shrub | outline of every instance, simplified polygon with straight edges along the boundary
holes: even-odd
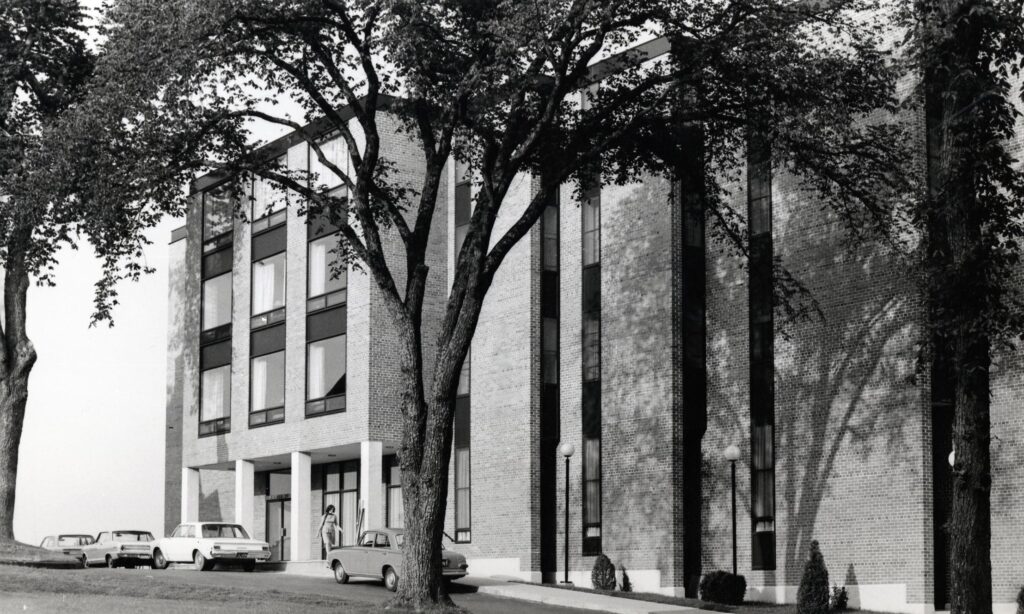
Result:
[[[835,611],[844,611],[848,609],[848,594],[845,586],[841,587],[833,584],[831,598],[831,609]]]
[[[615,576],[615,567],[610,560],[605,554],[599,554],[595,561],[592,572],[592,584],[595,589],[604,590],[615,590],[617,584]]]
[[[805,565],[797,596],[797,614],[827,614],[829,606],[829,588],[828,573],[817,541],[812,541],[810,555]]]
[[[624,566],[621,567],[622,576],[620,588],[621,592],[633,592],[631,581]]]
[[[1024,587],[1022,587],[1019,592],[1017,598],[1017,603],[1018,605],[1017,610],[1017,614],[1024,614]]]
[[[745,576],[737,575],[724,571],[719,570],[706,574],[700,579],[699,592],[702,600],[712,602],[730,605],[739,605],[743,603],[746,589]]]

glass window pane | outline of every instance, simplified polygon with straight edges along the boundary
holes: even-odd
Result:
[[[231,231],[233,222],[234,206],[234,200],[227,188],[204,193],[203,200],[203,239],[209,239]]]
[[[461,251],[464,242],[468,233],[469,225],[455,226],[454,245],[454,256],[458,256]]]
[[[404,528],[404,506],[401,487],[389,487],[387,495],[388,499],[387,501],[388,511],[387,526],[391,528]]]
[[[460,372],[457,389],[457,396],[464,396],[470,394],[471,376],[471,354],[467,353]]]
[[[290,473],[276,472],[271,472],[267,474],[268,476],[268,496],[274,496],[287,495],[291,494],[291,477]]]
[[[231,285],[231,272],[203,281],[203,288],[202,299],[203,303],[202,314],[202,330],[209,330],[230,323],[231,319],[232,298]]]
[[[200,420],[205,421],[228,417],[230,413],[230,365],[224,365],[220,367],[203,371],[201,377],[201,385],[202,391]]]
[[[270,408],[282,407],[284,403],[284,367],[285,355],[283,351],[258,357],[252,359],[250,379],[251,383],[251,411],[260,411]]]
[[[584,321],[582,357],[583,361],[584,381],[592,381],[600,378],[600,347],[601,343],[600,332],[600,318],[585,314]]]
[[[342,476],[342,489],[347,491],[358,489],[358,462],[350,462],[343,465]]]
[[[346,335],[341,335],[307,344],[307,399],[315,399],[346,393]]]
[[[340,263],[337,257],[340,235],[334,234],[310,242],[308,249],[308,263],[309,297],[314,297],[334,292],[347,287],[347,270]]]
[[[309,150],[310,170],[310,180],[313,185],[326,188],[332,188],[342,183],[342,179],[335,173],[327,168],[320,160],[315,150],[311,146]],[[346,172],[348,158],[344,141],[338,136],[318,144],[326,159],[335,165],[341,172]]]
[[[279,188],[277,183],[257,176],[253,182],[253,189],[252,220],[258,220],[275,212],[281,211],[286,207],[285,198],[285,192]],[[285,163],[282,161],[278,164],[284,169]]]
[[[325,490],[330,491],[340,491],[340,466],[337,464],[329,464],[327,469],[325,485]]]
[[[252,314],[256,315],[285,306],[285,251],[256,262],[252,266]]]

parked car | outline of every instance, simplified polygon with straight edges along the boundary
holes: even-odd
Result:
[[[254,571],[256,562],[269,559],[271,555],[269,543],[262,541],[250,539],[244,528],[237,524],[217,522],[191,522],[178,525],[169,537],[162,538],[154,542],[152,553],[154,569],[165,569],[170,562],[192,562],[196,570],[205,571],[211,569],[217,562],[241,565],[245,571]]]
[[[102,531],[91,544],[83,546],[82,550],[86,559],[85,566],[103,564],[109,567],[135,567],[139,565],[152,565],[152,548],[155,537],[149,531],[128,530]]]
[[[52,551],[59,552],[76,558],[81,561],[83,566],[85,566],[85,556],[83,552],[83,547],[92,544],[93,540],[92,535],[72,534],[46,536],[42,541],[40,547]]]
[[[403,565],[401,549],[404,541],[404,532],[396,529],[377,529],[366,531],[360,535],[357,545],[332,549],[327,556],[328,564],[334,573],[335,580],[339,583],[347,583],[350,577],[363,577],[383,580],[386,588],[391,591],[396,591],[402,572]],[[451,551],[442,549],[442,577],[447,581],[464,577],[468,572],[468,566],[464,555]]]

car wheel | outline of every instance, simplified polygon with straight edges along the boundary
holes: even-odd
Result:
[[[152,568],[158,570],[163,570],[167,568],[168,563],[164,555],[160,549],[155,549],[153,556],[153,561]]]
[[[194,567],[196,571],[207,571],[212,568],[212,561],[209,560],[198,550],[194,552],[193,563],[194,561]]]
[[[384,571],[384,582],[385,586],[389,591],[393,592],[397,591],[398,577],[396,573],[393,568],[387,567]]]
[[[334,561],[332,568],[334,573],[334,577],[337,583],[342,584],[347,584],[349,577],[345,570],[340,561]]]
[[[242,568],[246,572],[253,572],[256,567],[256,563],[255,559],[250,561],[245,561]]]
[[[105,560],[107,567],[112,569],[113,568],[117,567],[117,563],[115,559],[113,559],[110,555],[106,555]]]

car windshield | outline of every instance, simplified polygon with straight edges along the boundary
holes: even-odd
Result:
[[[400,533],[396,533],[394,536],[396,546],[400,547],[403,546],[404,542],[404,534]]]
[[[240,525],[228,524],[204,524],[202,527],[202,538],[235,538],[248,539],[249,537],[245,531]]]
[[[59,535],[57,546],[62,547],[73,547],[92,544],[92,540],[91,536],[81,535]]]
[[[149,542],[154,541],[154,537],[150,532],[140,531],[113,531],[113,539],[117,541],[128,541]]]

